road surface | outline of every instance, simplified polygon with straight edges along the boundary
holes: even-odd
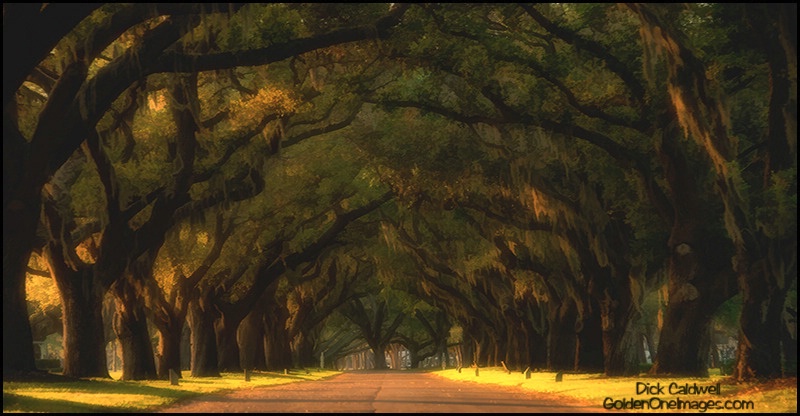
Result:
[[[431,374],[411,372],[389,371],[381,372],[368,371],[364,372],[347,372],[325,380],[309,381],[243,390],[221,395],[209,395],[162,409],[161,412],[197,413],[230,413],[247,412],[270,413],[288,412],[343,413],[449,413],[582,412],[603,411],[600,405],[591,407],[554,400],[548,396],[516,388],[447,380]]]

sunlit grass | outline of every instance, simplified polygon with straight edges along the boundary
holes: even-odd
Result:
[[[276,385],[308,380],[317,380],[329,377],[340,373],[333,371],[312,371],[306,375],[305,370],[297,370],[288,374],[268,372],[252,372],[250,383],[245,381],[243,373],[224,373],[221,378],[196,378],[185,376],[179,382],[179,386],[173,386],[167,381],[119,381],[120,372],[110,373],[115,380],[101,379],[61,382],[3,382],[3,412],[136,412],[152,410],[157,407],[168,405],[180,400],[211,393]]]
[[[748,400],[753,402],[754,410],[719,410],[723,412],[750,412],[797,413],[797,395],[796,378],[775,381],[763,384],[751,383],[736,384],[718,374],[705,378],[654,378],[645,376],[637,377],[610,378],[597,374],[564,374],[561,382],[555,382],[556,372],[533,372],[529,380],[520,372],[507,373],[501,368],[481,368],[477,377],[474,368],[463,368],[460,374],[456,369],[439,370],[432,373],[445,378],[461,381],[520,387],[535,392],[544,393],[561,402],[584,406],[591,406],[603,411],[603,401],[609,397],[615,400],[649,400],[654,397],[669,400],[679,399],[696,401],[707,400]],[[720,395],[683,395],[669,394],[668,386],[674,382],[683,385],[687,383],[701,387],[712,386],[720,382]],[[663,385],[664,395],[636,394],[637,382]],[[662,409],[651,412],[668,412]],[[698,410],[683,410],[689,412],[698,412]],[[716,412],[710,409],[706,412]],[[640,412],[646,410],[634,410]]]

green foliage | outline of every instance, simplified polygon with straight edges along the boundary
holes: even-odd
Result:
[[[738,331],[739,322],[742,306],[742,295],[737,295],[721,305],[714,314],[714,319],[715,327],[725,331],[735,337]],[[726,372],[726,374],[731,374],[730,372]]]
[[[222,32],[219,42],[227,50],[242,50],[266,47],[275,44],[279,44],[298,37],[306,32],[302,15],[287,5],[276,3],[272,4],[250,4],[234,16],[229,23],[227,30]]]
[[[775,239],[782,239],[797,235],[797,171],[796,166],[791,169],[777,172],[770,176],[771,182],[768,187],[764,190],[763,203],[756,208],[755,217],[757,226],[765,235]]]

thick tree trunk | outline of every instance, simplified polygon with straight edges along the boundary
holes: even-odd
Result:
[[[687,302],[683,302],[681,306],[667,309],[661,333],[657,358],[651,370],[651,374],[666,375],[708,377],[708,351],[711,343],[710,334],[710,318],[713,314],[714,308],[698,299]]]
[[[169,379],[169,370],[173,370],[180,378],[182,377],[181,348],[181,344],[184,326],[184,322],[174,322],[158,328],[159,338],[157,360],[157,372],[158,378],[164,380]]]
[[[134,288],[128,284],[127,279],[123,279],[114,286],[115,304],[115,311],[113,319],[113,325],[114,331],[121,344],[122,349],[123,371],[122,380],[148,380],[157,378],[152,343],[150,337],[144,306],[140,303]]]
[[[545,336],[538,331],[530,321],[527,319],[524,321],[526,337],[526,359],[525,366],[532,369],[543,368],[547,367],[547,341]]]
[[[82,273],[77,271],[71,278],[58,278],[68,284],[60,284],[63,309],[64,335],[63,341],[64,351],[64,375],[77,378],[92,377],[110,378],[107,367],[105,346],[104,327],[102,317],[102,294],[95,286],[89,283],[90,277],[81,275],[91,272],[87,270]]]
[[[475,346],[475,363],[480,367],[485,367],[490,365],[490,344],[488,335],[483,332],[479,339],[476,339]]]
[[[273,332],[266,335],[266,365],[268,370],[273,370],[273,371],[291,368],[292,364],[291,349],[289,344],[289,340],[285,337],[286,333]]]
[[[736,286],[730,261],[734,253],[730,240],[719,231],[719,213],[713,212],[700,201],[701,190],[683,153],[676,141],[681,133],[672,131],[662,136],[661,156],[673,201],[674,217],[668,245],[669,249],[668,266],[668,301],[659,342],[658,354],[651,370],[651,374],[704,377],[708,376],[708,353],[710,342],[710,325],[713,314],[722,303],[734,295]]]
[[[36,371],[33,349],[33,340],[27,307],[25,287],[27,266],[31,252],[41,209],[40,187],[36,189],[19,185],[21,169],[14,168],[23,161],[21,149],[10,149],[11,142],[24,146],[25,139],[21,137],[13,122],[4,110],[3,169],[3,299],[3,377],[18,375],[28,372]],[[13,192],[20,188],[22,192]]]
[[[419,367],[421,360],[417,350],[413,350],[409,349],[409,364],[411,369],[415,369]]]
[[[286,323],[288,316],[288,311],[279,305],[275,304],[264,316],[264,322],[266,337],[266,365],[269,370],[280,370],[291,367],[292,362],[290,341],[288,338],[288,332],[286,328]]]
[[[637,355],[637,335],[634,330],[633,326],[637,313],[632,303],[630,289],[626,283],[618,287],[608,287],[604,292],[603,298],[599,300],[600,312],[602,323],[602,331],[604,366],[604,373],[608,376],[628,376],[637,375],[639,371],[639,363]],[[620,281],[628,282],[628,279],[620,279]]]
[[[786,291],[777,288],[765,280],[760,274],[758,278],[742,279],[743,304],[740,319],[739,343],[737,353],[737,362],[734,372],[734,377],[739,380],[747,380],[757,378],[774,378],[782,376],[781,349],[781,337],[783,322],[783,313],[786,296]]]
[[[11,250],[4,241],[3,299],[3,378],[16,376],[29,372],[36,371],[33,346],[33,340],[31,328],[27,313],[25,266],[6,263],[23,263],[18,259],[13,259],[12,256],[25,257],[25,265],[27,265],[27,256],[22,253],[10,253]],[[4,240],[6,236],[6,225],[4,225]],[[6,223],[4,212],[4,224]]]
[[[180,349],[181,353],[180,352],[181,371],[191,371],[191,360],[192,355],[191,351],[192,337],[192,333],[190,325],[184,325],[181,337]]]
[[[252,365],[254,369],[261,371],[265,371],[269,368],[267,366],[266,355],[267,351],[266,342],[266,333],[262,331],[258,337],[255,341],[256,343],[255,354],[253,357]]]
[[[295,338],[292,343],[293,359],[294,366],[297,368],[313,367],[316,361],[314,355],[313,339],[301,331]]]
[[[400,350],[399,346],[396,344],[391,344],[388,346],[389,354],[389,359],[390,357],[389,365],[391,369],[398,370],[401,368],[401,362],[399,354]]]
[[[237,337],[240,349],[241,361],[241,365],[243,369],[251,369],[266,370],[265,351],[264,339],[263,310],[254,310],[246,316],[239,326]]]
[[[586,309],[586,315],[582,322],[581,328],[577,335],[578,341],[577,352],[578,356],[575,370],[585,372],[602,372],[605,368],[605,363],[603,350],[597,346],[603,345],[603,337],[602,322],[600,308],[596,301],[592,300],[592,307]]]
[[[639,368],[638,349],[642,347],[635,345],[640,340],[633,328],[631,316],[632,310],[626,310],[616,311],[616,314],[629,315],[627,319],[618,319],[615,326],[604,328],[602,336],[603,340],[604,370],[605,375],[610,376],[631,376],[639,374]],[[614,317],[608,317],[609,322],[614,321]]]
[[[374,368],[378,370],[383,370],[388,369],[386,359],[386,355],[385,353],[387,345],[380,345],[370,344],[370,349],[372,350],[374,357]]]
[[[194,377],[220,377],[216,339],[214,327],[214,322],[216,317],[212,311],[202,307],[210,305],[206,296],[206,301],[191,301],[190,306],[189,321],[192,333],[191,350],[191,375]]]
[[[785,319],[781,326],[781,346],[783,354],[783,367],[784,377],[795,377],[797,374],[797,314],[796,305],[793,307],[787,307]]]
[[[444,368],[448,365],[448,357],[447,338],[443,338],[439,341],[438,354],[441,360],[440,366]]]
[[[703,377],[708,377],[708,353],[711,342],[710,326],[713,314],[721,304],[732,296],[734,285],[729,278],[722,276],[709,277],[706,281],[695,280],[693,284],[680,277],[681,272],[675,273],[676,269],[681,270],[697,270],[699,258],[689,254],[683,257],[693,257],[680,266],[671,266],[668,304],[665,312],[659,340],[658,352],[650,374]],[[710,255],[701,257],[704,263],[710,263],[715,260]],[[718,256],[717,261],[723,260]]]
[[[214,322],[214,327],[216,336],[218,353],[218,363],[220,371],[227,372],[242,372],[240,360],[240,351],[237,339],[237,334],[239,322],[229,318],[224,314]]]
[[[570,299],[566,299],[551,311],[550,324],[550,330],[547,338],[548,352],[547,369],[558,371],[565,370],[573,370],[575,366],[577,339],[577,335],[575,329],[577,317],[577,311],[575,303]]]

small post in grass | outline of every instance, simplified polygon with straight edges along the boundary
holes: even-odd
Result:
[[[511,372],[508,368],[504,362],[505,361],[501,361],[502,366],[506,372],[507,374],[511,374]]]
[[[284,371],[284,375],[288,375],[289,374],[289,370],[285,368]]]
[[[525,371],[524,372],[526,380],[531,378],[531,372],[530,367],[527,367]]]
[[[476,366],[475,371],[475,375],[476,377],[479,376],[479,367]]]
[[[245,369],[244,372],[245,378],[245,382],[250,382],[251,380],[251,370],[249,369]]]
[[[562,372],[558,372],[556,375],[555,380],[557,382],[562,382],[563,378],[563,374]]]
[[[178,375],[173,369],[169,369],[169,373],[170,385],[178,386],[179,384],[178,378],[179,379]]]

